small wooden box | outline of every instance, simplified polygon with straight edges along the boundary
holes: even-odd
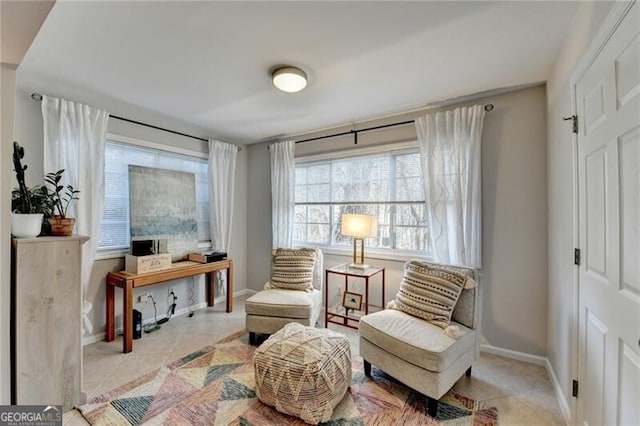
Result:
[[[163,270],[171,268],[171,253],[163,253],[161,254],[143,256],[138,256],[126,255],[125,260],[125,271],[132,274],[138,274]]]

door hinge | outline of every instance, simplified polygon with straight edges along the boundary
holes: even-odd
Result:
[[[578,119],[577,115],[573,115],[569,117],[563,117],[564,122],[565,121],[572,120],[572,129],[573,133],[577,134],[578,132]]]
[[[578,391],[579,385],[578,381],[574,379],[572,382],[572,396],[577,398],[578,396]]]
[[[581,250],[577,248],[575,248],[574,251],[574,265],[580,265],[581,257]]]

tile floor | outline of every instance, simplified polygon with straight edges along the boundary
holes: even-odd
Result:
[[[84,388],[88,398],[104,393],[174,360],[244,329],[244,302],[247,296],[234,299],[234,312],[227,314],[224,310],[224,303],[197,311],[193,317],[184,316],[173,318],[159,330],[149,334],[143,334],[142,339],[134,341],[134,351],[123,355],[121,336],[113,342],[98,342],[84,347]],[[482,354],[480,360],[473,366],[472,381],[464,380],[455,385],[463,393],[498,408],[500,425],[565,425],[564,421],[548,375],[543,367],[488,354]],[[349,337],[354,355],[358,352],[358,331],[332,324],[330,328],[343,333]],[[63,425],[87,425],[78,411],[72,410],[63,415]]]

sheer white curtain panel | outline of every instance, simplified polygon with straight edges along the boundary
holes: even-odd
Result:
[[[271,175],[272,217],[272,247],[291,247],[293,243],[295,198],[295,141],[284,141],[270,145]]]
[[[233,211],[235,188],[235,180],[238,149],[235,145],[215,140],[209,140],[208,172],[209,186],[209,212],[212,249],[228,252],[230,246],[233,217]],[[227,291],[224,282],[225,274],[218,273],[216,283],[217,283],[216,294],[222,294]]]
[[[54,172],[65,168],[62,184],[70,185],[79,190],[79,200],[71,204],[67,216],[76,218],[74,233],[87,235],[91,238],[83,245],[82,251],[81,276],[83,292],[83,328],[86,333],[91,334],[93,327],[88,315],[93,305],[85,299],[95,259],[104,204],[104,150],[109,112],[63,99],[43,96],[41,104],[44,132],[44,173]]]
[[[461,107],[453,110],[436,112],[416,119],[416,124],[424,181],[426,207],[428,211],[428,217],[430,248],[436,262],[480,268],[481,264],[481,139],[485,112],[481,104],[470,107]]]

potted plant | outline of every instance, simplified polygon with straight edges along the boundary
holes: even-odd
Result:
[[[75,189],[71,184],[65,186],[61,184],[62,177],[65,170],[61,169],[56,172],[47,173],[45,177],[45,183],[54,187],[48,194],[51,206],[51,215],[48,219],[51,229],[51,234],[55,236],[68,236],[72,235],[75,219],[67,217],[68,208],[73,200],[78,200],[77,194],[81,191]]]
[[[24,148],[20,146],[18,142],[13,141],[13,164],[19,186],[12,191],[12,198],[11,207],[12,211],[11,222],[11,232],[15,237],[22,238],[36,237],[42,232],[43,216],[49,213],[51,208],[48,190],[42,185],[29,188],[25,182],[25,176],[24,171],[28,168],[27,164],[23,166],[21,162],[24,156]]]

